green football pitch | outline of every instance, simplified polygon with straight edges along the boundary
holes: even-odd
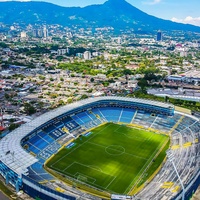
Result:
[[[132,188],[140,182],[148,179],[160,165],[165,157],[165,152],[169,145],[169,136],[158,134],[118,124],[109,123],[91,130],[91,134],[80,137],[74,141],[74,145],[70,148],[65,147],[53,157],[49,161],[46,166],[51,169],[59,173],[67,176],[73,178],[75,182],[77,181],[111,193],[124,194],[128,194]]]

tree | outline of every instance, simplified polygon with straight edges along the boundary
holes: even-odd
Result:
[[[28,114],[30,115],[35,113],[36,111],[36,109],[30,104],[29,103],[25,103],[24,106],[24,111]]]
[[[145,89],[148,85],[148,83],[146,79],[140,79],[138,83],[138,85],[141,89],[143,92]]]
[[[40,74],[39,79],[41,80],[45,80],[45,76],[41,76]]]
[[[123,72],[124,75],[131,75],[132,73],[133,72],[129,69],[124,69]]]
[[[19,124],[17,124],[11,123],[8,129],[10,130],[8,131],[12,131],[19,127]]]
[[[68,105],[69,104],[73,102],[73,99],[72,98],[68,98],[67,101]]]
[[[85,94],[83,94],[80,99],[80,100],[85,99],[87,99],[89,97]]]

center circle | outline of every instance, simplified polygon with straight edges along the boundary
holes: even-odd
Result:
[[[121,155],[126,152],[125,151],[124,147],[123,147],[119,145],[111,145],[105,148],[106,153],[108,153],[110,155]]]

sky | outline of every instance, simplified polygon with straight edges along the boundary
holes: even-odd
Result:
[[[125,0],[128,2],[139,9],[151,15],[164,19],[166,19],[178,22],[192,24],[199,26],[200,26],[200,14],[199,10],[200,8],[200,0]],[[34,1],[44,1],[48,2],[67,7],[76,6],[84,7],[85,6],[95,4],[101,4],[105,2],[107,0],[31,0]],[[28,0],[17,0],[20,1],[30,1]],[[0,0],[1,1],[9,1],[7,0]]]

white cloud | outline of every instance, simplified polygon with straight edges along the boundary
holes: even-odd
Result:
[[[194,17],[188,16],[184,19],[180,19],[173,17],[171,20],[174,22],[178,22],[186,24],[192,24],[193,25],[200,26],[200,17]]]
[[[150,2],[143,2],[144,4],[153,5],[157,4],[161,2],[161,0],[154,0]]]

